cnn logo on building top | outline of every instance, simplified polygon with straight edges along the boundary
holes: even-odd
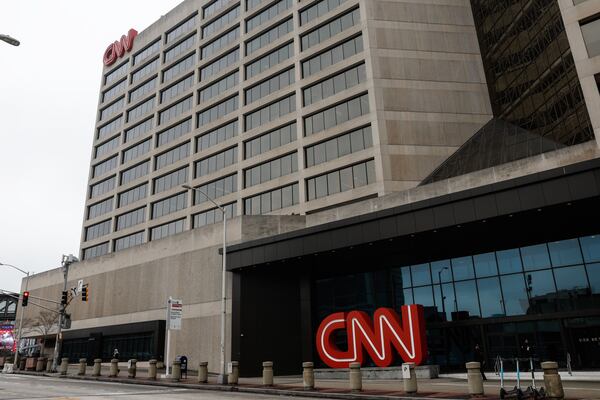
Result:
[[[122,57],[133,48],[134,40],[138,33],[135,29],[130,29],[127,35],[122,35],[120,40],[110,44],[107,48],[104,53],[103,60],[105,66],[109,66],[115,63],[117,59]]]

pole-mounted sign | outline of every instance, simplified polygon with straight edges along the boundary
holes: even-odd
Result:
[[[183,306],[181,300],[177,299],[170,299],[168,306],[168,321],[169,325],[168,329],[173,330],[181,330],[182,312]]]
[[[316,342],[318,353],[325,364],[332,368],[348,368],[350,362],[364,363],[364,349],[378,367],[386,367],[392,364],[394,357],[392,346],[405,362],[412,362],[419,365],[427,359],[427,345],[423,306],[414,304],[401,307],[402,320],[392,308],[380,308],[375,311],[373,321],[367,313],[360,311],[342,312],[331,314],[323,320],[318,328]],[[346,329],[348,347],[346,351],[339,349],[334,342],[334,332]]]

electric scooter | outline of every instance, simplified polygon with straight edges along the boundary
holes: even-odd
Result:
[[[501,382],[500,399],[512,399],[523,400],[523,392],[520,386],[520,369],[519,360],[517,357],[515,360],[516,364],[516,368],[517,378],[516,386],[511,390],[504,390],[504,372],[503,363],[501,363]]]
[[[546,397],[544,388],[537,389],[535,381],[535,374],[533,358],[531,356],[529,360],[530,362],[530,366],[532,377],[532,385],[527,388],[523,393],[523,399],[532,399],[536,400],[541,399],[545,399]]]

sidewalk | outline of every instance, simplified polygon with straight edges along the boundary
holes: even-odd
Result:
[[[567,371],[559,371],[562,381],[567,382],[600,382],[600,371],[574,371],[571,376]],[[463,380],[467,379],[467,373],[451,373],[449,374],[440,374],[440,378],[445,378]],[[516,381],[516,372],[504,372],[504,380]],[[486,377],[491,381],[500,381],[500,376],[495,374],[494,372],[486,372]],[[520,372],[521,381],[531,381],[531,372]],[[535,371],[535,380],[541,382],[543,381],[543,371]]]
[[[147,368],[142,367],[137,369],[137,376],[134,380],[127,378],[127,363],[120,363],[120,373],[118,378],[108,378],[109,363],[103,364],[102,377],[91,377],[91,366],[86,369],[87,376],[77,376],[78,364],[69,365],[68,375],[60,378],[84,380],[91,380],[159,386],[176,387],[193,389],[226,391],[284,396],[323,398],[346,400],[380,400],[403,399],[431,399],[462,400],[471,398],[467,393],[467,382],[458,376],[467,374],[456,374],[457,377],[446,377],[438,379],[418,381],[419,392],[414,395],[408,395],[403,392],[403,382],[396,380],[363,380],[363,392],[356,393],[348,390],[348,380],[317,380],[315,391],[304,391],[301,376],[275,377],[275,387],[262,387],[262,378],[239,378],[239,385],[216,385],[216,375],[210,375],[208,384],[198,384],[195,374],[190,374],[187,379],[178,382],[168,379],[159,379],[155,381],[147,379]],[[574,384],[569,382],[565,386],[566,395],[568,399],[589,399],[600,398],[600,382],[596,377],[593,382]],[[484,400],[498,399],[499,387],[499,381],[485,382],[486,395],[478,398]],[[19,374],[40,376],[61,377],[55,373],[47,374],[19,371]],[[513,387],[515,382],[506,382],[507,387]],[[489,378],[499,378],[490,372]],[[543,385],[543,379],[539,379],[538,386]],[[522,387],[529,385],[524,379]],[[596,372],[589,375],[597,377]],[[164,370],[158,373],[159,377]]]

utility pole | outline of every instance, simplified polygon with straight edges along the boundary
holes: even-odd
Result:
[[[54,351],[54,355],[52,369],[53,373],[57,371],[58,359],[60,355],[62,338],[61,340],[62,327],[64,323],[67,304],[65,302],[61,302],[59,313],[59,322]],[[69,266],[73,263],[78,262],[78,258],[70,254],[69,256],[63,255],[62,258],[62,266],[64,279],[63,286],[63,293],[67,291],[67,286]]]

